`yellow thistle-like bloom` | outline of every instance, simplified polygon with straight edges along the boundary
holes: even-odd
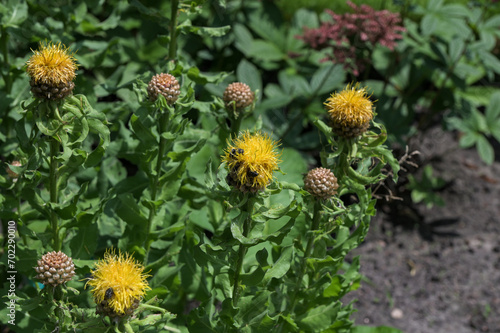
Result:
[[[72,91],[74,87],[73,81],[76,76],[75,72],[77,68],[76,60],[73,53],[70,53],[68,48],[61,43],[55,44],[50,42],[40,43],[39,49],[32,52],[34,53],[27,62],[26,70],[31,78],[30,84],[35,97],[47,99],[60,99],[69,95]]]
[[[373,104],[366,92],[366,88],[360,88],[358,83],[354,85],[349,85],[342,91],[338,93],[334,93],[328,98],[324,104],[328,111],[333,132],[338,135],[347,138],[351,138],[359,136],[367,130],[374,115],[373,108]]]
[[[228,143],[228,147],[223,155],[223,159],[229,172],[227,179],[228,184],[237,188],[243,192],[250,192],[254,193],[265,188],[271,181],[273,177],[273,171],[278,169],[279,157],[281,153],[275,151],[278,144],[274,141],[266,134],[259,132],[255,134],[246,131],[239,134],[239,138],[233,139],[232,145]]]
[[[112,317],[118,317],[132,314],[134,310],[138,307],[141,300],[145,294],[146,290],[151,289],[146,280],[149,275],[143,273],[144,267],[133,259],[130,255],[120,253],[116,255],[114,250],[107,250],[104,256],[104,259],[99,261],[92,273],[93,276],[87,281],[86,285],[93,287],[92,291],[93,297],[98,306],[97,312]]]

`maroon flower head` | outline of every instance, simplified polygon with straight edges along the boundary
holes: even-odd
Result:
[[[331,61],[336,63],[343,64],[346,69],[350,69],[356,77],[370,61],[363,52],[364,49],[369,49],[378,44],[391,50],[397,45],[397,40],[402,38],[401,33],[407,30],[399,24],[401,24],[401,19],[398,13],[392,13],[387,10],[377,11],[367,5],[358,6],[348,0],[347,4],[354,10],[354,13],[338,14],[330,10],[325,10],[332,18],[334,22],[323,22],[319,28],[313,29],[305,27],[302,35],[296,37],[301,39],[312,48],[318,50],[327,48],[331,48],[332,53],[321,61]]]

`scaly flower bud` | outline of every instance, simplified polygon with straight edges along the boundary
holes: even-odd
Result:
[[[163,73],[153,76],[148,85],[147,89],[149,98],[153,102],[157,100],[159,94],[164,96],[167,101],[168,105],[173,105],[177,100],[180,93],[180,87],[178,82],[176,78],[170,74]]]
[[[228,85],[223,94],[223,101],[224,99],[226,109],[233,110],[233,108],[238,111],[252,104],[254,100],[254,93],[247,84],[239,82],[235,82]]]
[[[309,171],[304,180],[304,187],[306,191],[307,191],[317,198],[324,200],[328,199],[337,193],[338,186],[337,179],[331,170],[324,168],[320,167]]]
[[[55,287],[68,281],[70,281],[75,274],[73,260],[65,254],[60,251],[58,252],[53,251],[43,255],[41,259],[37,261],[38,266],[33,268],[39,274],[35,277],[38,279],[45,285],[51,285]]]
[[[12,178],[15,179],[19,177],[19,175],[11,169],[9,168],[11,167],[7,166],[6,169],[7,174]],[[19,161],[15,160],[10,163],[12,166],[16,166],[17,167],[21,166],[21,163]]]

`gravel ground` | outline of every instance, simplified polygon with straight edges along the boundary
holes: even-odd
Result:
[[[475,150],[458,149],[456,135],[436,127],[411,143],[410,152],[416,150],[422,153],[417,158],[421,168],[411,171],[418,179],[424,165],[430,164],[434,170],[434,175],[446,180],[446,184],[436,192],[444,199],[445,206],[428,208],[423,204],[412,205],[408,191],[402,191],[403,185],[395,186],[395,194],[403,199],[380,203],[366,240],[352,255],[361,255],[361,272],[367,279],[357,291],[351,293],[348,300],[356,298],[355,308],[359,311],[353,316],[357,325],[384,325],[398,328],[406,333],[447,333],[500,332],[500,148],[496,146],[496,162],[488,167],[480,160]]]

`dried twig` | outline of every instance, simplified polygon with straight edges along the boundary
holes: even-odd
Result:
[[[394,174],[392,169],[385,168],[381,171],[387,176],[377,184],[373,190],[373,197],[377,199],[384,199],[387,201],[398,200],[403,201],[403,198],[396,196],[390,188],[386,182],[390,177],[391,179]],[[417,155],[422,154],[417,150],[410,153],[408,145],[406,146],[405,153],[398,161],[401,170],[408,173],[408,169],[406,167],[410,166],[416,168],[420,166],[411,160]],[[380,188],[384,188],[389,194],[377,194],[377,192]]]

